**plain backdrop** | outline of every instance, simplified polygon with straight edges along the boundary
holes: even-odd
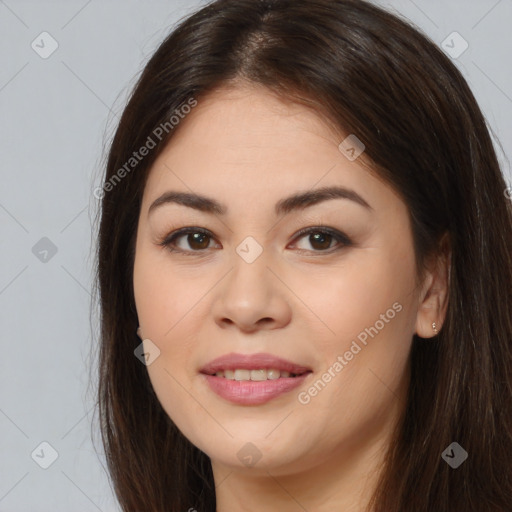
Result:
[[[92,192],[100,183],[105,141],[110,139],[129,92],[146,61],[177,21],[205,2],[122,0],[40,1],[0,0],[0,154],[1,158],[0,219],[2,239],[0,265],[1,356],[0,361],[0,512],[107,512],[119,510],[110,487],[93,412],[94,397],[89,386],[91,331],[97,331],[95,320],[90,320],[94,241],[92,222],[99,204]],[[498,153],[509,184],[512,178],[508,159],[512,154],[512,68],[510,67],[512,0],[396,0],[376,2],[410,19],[436,42],[454,55],[454,61],[466,77],[492,129],[504,149]]]

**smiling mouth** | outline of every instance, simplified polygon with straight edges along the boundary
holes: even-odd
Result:
[[[300,373],[292,373],[287,371],[269,368],[270,369],[255,369],[251,370],[245,369],[227,369],[218,371],[214,373],[206,374],[209,375],[231,380],[242,381],[260,381],[273,380],[285,378],[295,378],[311,372],[307,371]]]

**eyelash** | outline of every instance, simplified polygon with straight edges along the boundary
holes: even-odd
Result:
[[[299,253],[318,253],[331,254],[339,250],[343,247],[351,246],[352,242],[345,234],[329,227],[318,226],[314,227],[304,228],[297,233],[294,240],[309,234],[315,234],[320,233],[332,236],[334,240],[338,242],[338,246],[325,250],[312,250],[298,249]],[[186,227],[173,232],[168,235],[162,240],[157,243],[173,253],[180,253],[189,256],[195,256],[205,252],[207,249],[197,250],[187,250],[177,249],[175,245],[175,241],[182,236],[189,234],[195,234],[199,233],[207,236],[213,239],[211,232],[202,228],[192,227]]]

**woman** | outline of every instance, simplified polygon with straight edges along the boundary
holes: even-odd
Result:
[[[450,61],[430,40],[398,18],[362,0],[217,0],[186,19],[163,42],[144,69],[123,114],[109,152],[101,206],[97,275],[101,309],[99,407],[103,440],[115,491],[124,511],[344,510],[385,512],[506,511],[512,506],[512,260],[512,210],[485,121],[465,80]]]

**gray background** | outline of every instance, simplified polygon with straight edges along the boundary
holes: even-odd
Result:
[[[90,349],[97,332],[97,319],[90,315],[94,241],[92,224],[99,203],[91,193],[100,183],[105,143],[110,139],[129,92],[145,62],[176,21],[205,2],[163,1],[0,1],[0,36],[2,52],[0,71],[0,137],[2,186],[0,190],[0,220],[3,240],[0,255],[0,302],[2,339],[0,365],[0,512],[119,511],[108,482],[99,438],[93,417],[93,390],[89,387]],[[451,52],[462,49],[457,38],[445,39],[456,30],[468,43],[468,49],[454,60],[468,80],[494,133],[502,144],[499,154],[509,184],[512,177],[508,160],[512,154],[512,72],[510,67],[512,0],[461,0],[457,1],[395,0],[377,2],[409,18],[441,46],[452,46]],[[52,41],[41,32],[48,32],[59,46],[47,59],[39,55],[51,49]],[[52,449],[41,442],[50,444],[59,456],[52,462]],[[52,464],[45,470],[39,465]]]

